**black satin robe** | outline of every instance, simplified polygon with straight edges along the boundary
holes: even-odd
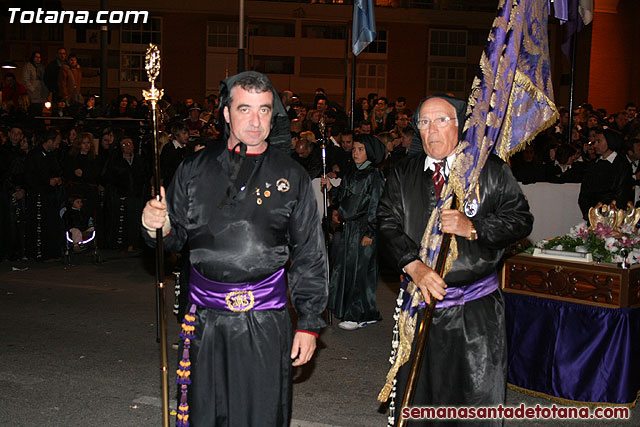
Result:
[[[340,186],[331,189],[330,194],[331,199],[339,204],[339,214],[344,220],[342,236],[335,252],[335,262],[331,276],[328,307],[341,320],[361,322],[381,319],[376,303],[376,292],[378,271],[376,230],[377,226],[376,211],[384,186],[384,178],[379,170],[370,165],[363,170],[352,169],[343,179]],[[362,246],[361,242],[364,236],[374,239],[370,246]]]
[[[248,155],[246,161],[254,164],[246,182],[231,187],[230,197],[226,198],[229,176],[230,153],[222,143],[206,147],[181,163],[167,192],[167,202],[172,231],[164,239],[166,251],[179,251],[188,240],[191,264],[202,274],[212,280],[230,283],[261,280],[283,267],[291,259],[287,277],[292,303],[298,315],[297,328],[307,330],[324,327],[321,315],[326,306],[327,292],[326,256],[318,211],[307,172],[286,154],[271,146],[262,155]],[[194,426],[285,426],[289,424],[291,392],[291,362],[290,355],[292,332],[288,309],[276,310],[233,312],[199,308],[196,313],[195,338],[191,343],[192,381],[188,396],[192,421]],[[150,245],[154,242],[145,231],[145,238]]]
[[[412,406],[493,406],[504,403],[506,388],[506,364],[507,360],[504,306],[501,291],[497,290],[491,294],[463,305],[435,310],[434,316]],[[525,237],[530,233],[533,223],[528,204],[508,166],[493,154],[488,159],[479,179],[480,196],[478,213],[471,220],[478,233],[478,240],[472,242],[456,235],[459,255],[444,280],[449,287],[467,285],[495,272],[507,245]],[[408,158],[391,171],[378,210],[379,232],[382,246],[400,269],[418,257],[419,245],[435,201],[431,170],[424,171],[425,153]],[[400,412],[399,404],[404,395],[410,364],[403,365],[398,374],[396,423]],[[501,420],[484,420],[478,425],[501,425]],[[423,309],[416,320],[420,322]]]

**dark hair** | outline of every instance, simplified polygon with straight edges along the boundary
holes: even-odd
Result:
[[[37,54],[41,55],[41,52],[37,50],[35,51],[33,51],[29,59],[29,63],[30,61],[33,65],[34,63],[35,55]]]
[[[78,59],[77,55],[75,54],[70,54],[67,59],[75,58]]]
[[[413,127],[409,126],[403,130],[403,135],[407,136],[411,136],[412,138],[417,135],[416,132]]]
[[[636,108],[636,104],[632,102],[630,102],[625,105],[625,111],[626,109],[631,107]]]
[[[250,91],[258,93],[271,92],[273,88],[271,83],[265,75],[258,73],[248,73],[247,75],[235,81],[229,89],[229,96],[228,100],[227,105],[232,105],[232,94],[233,88],[239,86],[246,91]]]
[[[11,72],[9,72],[5,74],[4,78],[7,79],[5,78],[10,77],[14,79],[14,80],[16,79],[14,74]]]
[[[406,98],[402,96],[400,98],[399,96],[396,100],[396,102],[405,102],[406,104]]]
[[[37,134],[36,139],[38,145],[44,144],[45,143],[50,140],[53,141],[58,137],[59,133],[57,129],[50,129],[50,130],[43,132]]]
[[[188,128],[184,122],[182,121],[177,121],[171,125],[171,132],[174,136],[178,133],[183,131],[188,132]]]
[[[342,130],[341,135],[343,136],[348,135],[352,135],[353,137],[354,133],[353,130],[348,128],[346,128]]]
[[[290,134],[291,132],[291,136],[292,140],[294,138],[300,138],[300,134],[299,132],[291,131]]]
[[[567,163],[570,157],[574,155],[576,151],[572,146],[565,144],[563,144],[558,147],[557,148],[555,157],[558,162],[563,165]]]

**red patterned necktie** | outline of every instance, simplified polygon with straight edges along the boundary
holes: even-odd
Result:
[[[436,199],[440,198],[441,191],[445,182],[445,178],[443,173],[445,166],[445,160],[438,162],[434,163],[435,169],[432,177],[436,194]]]

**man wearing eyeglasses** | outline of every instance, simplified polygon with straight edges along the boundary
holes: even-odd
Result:
[[[437,303],[412,406],[493,406],[504,403],[506,388],[506,339],[503,298],[497,282],[496,269],[507,245],[525,237],[530,233],[533,221],[528,204],[508,165],[494,155],[490,156],[480,174],[477,202],[464,206],[463,212],[456,209],[446,209],[441,212],[441,229],[455,238],[458,254],[448,274],[443,279],[420,258],[420,243],[439,197],[445,191],[461,138],[466,108],[464,101],[446,96],[434,96],[423,100],[413,117],[412,125],[416,132],[408,158],[391,171],[378,210],[379,236],[398,268],[417,285],[426,301],[436,297]],[[406,363],[401,367],[397,377],[396,402],[401,402],[405,391],[410,364]],[[424,310],[420,309],[417,320],[419,325]]]

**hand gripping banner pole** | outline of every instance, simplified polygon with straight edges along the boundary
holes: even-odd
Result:
[[[165,301],[164,266],[163,242],[162,229],[156,229],[156,316],[161,354],[162,409],[163,415],[163,427],[169,427],[169,402],[168,371],[167,344]],[[160,190],[161,182],[159,155],[160,151],[158,136],[158,102],[163,95],[163,90],[155,87],[155,83],[160,71],[160,52],[156,45],[150,44],[145,56],[145,67],[151,87],[149,91],[143,89],[143,96],[151,105],[153,129],[154,162],[154,196],[157,200],[161,200]]]

